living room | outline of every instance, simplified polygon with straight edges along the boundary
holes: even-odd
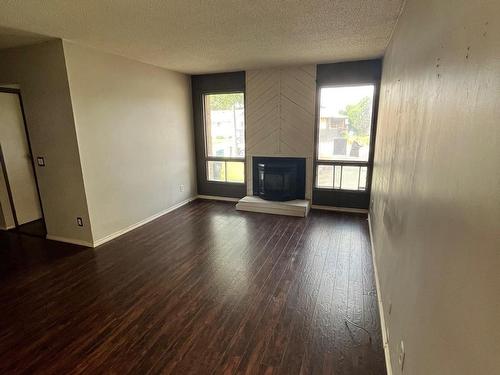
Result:
[[[444,374],[496,373],[500,365],[498,320],[500,197],[499,153],[500,5],[495,1],[469,2],[398,0],[370,1],[310,1],[120,2],[92,0],[84,3],[50,2],[7,2],[0,5],[0,297],[4,305],[0,327],[0,370],[4,373],[89,373]]]

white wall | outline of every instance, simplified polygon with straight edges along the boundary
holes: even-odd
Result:
[[[13,93],[0,92],[0,145],[3,156],[15,210],[18,224],[24,224],[41,218],[42,216],[31,159],[30,153],[25,131],[25,127],[22,115],[19,99],[17,94]],[[2,203],[2,210],[8,211],[12,214],[12,208],[9,201]],[[7,189],[6,182],[2,173],[0,176],[0,189]],[[3,219],[7,226],[11,226],[11,223],[7,224],[9,216],[7,211],[7,220]]]
[[[374,243],[394,374],[400,374],[398,363],[398,348],[400,340],[404,340],[406,352],[404,375],[446,375],[499,374],[500,365],[500,162],[500,1],[474,1],[408,0],[384,60],[375,159],[371,215],[374,232]]]
[[[0,51],[0,84],[18,84],[21,90],[32,149],[34,156],[45,156],[46,167],[36,169],[47,229],[49,235],[90,244],[92,239],[74,123],[62,45],[60,39],[31,46],[16,48]],[[81,227],[77,226],[76,217],[82,217],[85,225]]]
[[[195,167],[190,80],[188,76],[152,66],[64,41],[64,48],[83,171],[88,202],[94,242],[98,242],[102,239],[163,211],[195,195]],[[180,185],[184,185],[184,190],[180,192]]]
[[[246,151],[247,195],[253,195],[252,174],[252,156],[301,157],[306,158],[306,198],[311,200],[313,180],[314,132],[315,123],[316,65],[306,65],[308,66],[288,67],[246,71]]]

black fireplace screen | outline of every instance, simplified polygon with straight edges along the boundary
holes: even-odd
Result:
[[[304,199],[305,195],[305,158],[262,157],[253,157],[253,187],[254,194],[266,200],[285,201],[297,199]]]

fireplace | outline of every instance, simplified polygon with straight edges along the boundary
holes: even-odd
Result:
[[[258,196],[265,200],[280,201],[286,201],[305,198],[305,158],[266,157],[253,157],[253,190],[254,196]]]

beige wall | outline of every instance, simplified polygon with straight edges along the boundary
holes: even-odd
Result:
[[[404,340],[406,352],[404,375],[461,375],[498,373],[500,366],[500,152],[500,3],[496,1],[475,1],[408,0],[384,60],[374,173],[372,218],[375,250],[394,373],[399,375],[398,348],[400,340]]]
[[[94,241],[99,241],[169,208],[195,195],[195,173],[190,80],[188,76],[73,44],[65,41],[64,47],[85,183],[88,201]],[[179,189],[184,184],[184,190]]]
[[[259,156],[302,157],[306,158],[306,198],[311,200],[312,190],[314,143],[316,80],[316,65],[306,65],[308,66],[287,67],[246,71],[246,153],[247,165],[246,169],[247,177],[247,195],[253,195],[252,176],[252,156]]]
[[[36,169],[48,234],[54,236],[90,244],[92,239],[78,149],[62,45],[62,41],[56,40],[32,46],[11,49],[0,51],[0,84],[19,84],[21,89],[29,133],[34,156],[44,156],[46,160],[46,167]],[[77,227],[76,217],[82,217],[85,223],[84,227]]]

